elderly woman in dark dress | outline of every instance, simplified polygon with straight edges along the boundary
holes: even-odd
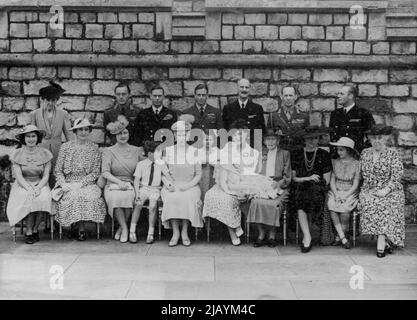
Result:
[[[382,125],[377,125],[366,133],[373,147],[362,150],[360,161],[363,183],[359,196],[359,200],[358,209],[361,216],[360,221],[362,233],[377,236],[377,257],[382,258],[387,253],[393,253],[392,246],[403,247],[405,236],[405,224],[404,209],[405,199],[403,187],[401,183],[401,179],[403,174],[403,165],[397,151],[386,146],[387,145],[394,128]]]
[[[319,138],[324,132],[318,127],[311,126],[306,128],[299,134],[304,138],[305,144],[304,148],[293,153],[291,161],[293,173],[294,190],[292,202],[297,212],[298,218],[303,235],[303,240],[301,246],[301,252],[306,253],[310,251],[312,247],[312,240],[309,223],[316,221],[324,207],[325,195],[329,188],[331,165],[330,153],[318,147]]]

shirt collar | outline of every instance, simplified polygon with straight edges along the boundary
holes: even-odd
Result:
[[[159,113],[160,111],[161,113],[161,111],[163,107],[164,106],[159,106],[161,107],[157,108],[152,105],[153,112],[155,113],[157,109]]]
[[[245,102],[244,100],[244,102],[239,99],[238,98],[239,105],[241,108],[243,103],[243,107],[247,107],[246,106],[249,100],[248,98]]]
[[[344,107],[345,111],[348,112],[355,106],[355,103],[352,104],[346,107]]]

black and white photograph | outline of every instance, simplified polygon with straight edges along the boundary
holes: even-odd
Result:
[[[142,300],[160,302],[141,306],[160,318],[225,318],[243,316],[255,318],[261,314],[263,300],[417,300],[417,0],[0,0],[0,300]]]

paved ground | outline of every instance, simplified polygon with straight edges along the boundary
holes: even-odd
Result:
[[[19,236],[16,243],[11,242],[11,234],[7,224],[1,223],[0,228],[0,299],[237,299],[417,299],[417,227],[408,228],[406,248],[384,259],[375,258],[375,244],[366,236],[359,240],[358,247],[350,250],[339,248],[315,246],[309,254],[301,254],[292,241],[285,248],[281,245],[274,249],[266,248],[255,248],[246,244],[235,248],[226,241],[215,241],[208,244],[203,241],[195,242],[188,248],[181,246],[169,248],[166,240],[149,245],[144,244],[143,233],[139,244],[123,244],[105,237],[99,241],[91,239],[82,243],[67,239],[50,241],[45,234],[38,244],[26,245],[23,236]],[[363,289],[351,289],[350,284],[361,284],[350,278],[355,275],[360,277],[360,272],[350,273],[352,266],[363,269]],[[63,271],[63,283],[57,278]]]

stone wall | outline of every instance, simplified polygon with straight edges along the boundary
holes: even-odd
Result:
[[[29,1],[21,1],[0,11],[0,79],[3,95],[0,99],[0,143],[8,144],[19,128],[27,123],[29,112],[39,107],[38,90],[53,78],[67,90],[60,104],[75,118],[86,113],[96,120],[92,139],[98,143],[104,143],[103,113],[113,102],[112,91],[119,80],[129,80],[134,102],[142,109],[149,105],[148,87],[158,81],[166,90],[166,105],[180,111],[193,104],[193,90],[198,83],[205,82],[209,88],[209,103],[220,108],[237,95],[236,80],[242,77],[248,77],[253,83],[252,93],[255,100],[267,110],[278,108],[280,87],[289,83],[298,85],[301,96],[298,103],[303,111],[308,113],[312,124],[328,125],[330,112],[336,108],[336,94],[343,83],[350,82],[358,87],[360,105],[371,110],[377,123],[387,123],[400,130],[395,142],[407,167],[404,181],[407,191],[407,222],[416,223],[417,191],[417,133],[417,71],[416,67],[417,11],[410,1],[257,1],[179,0],[141,1],[139,5],[134,1],[91,1],[87,3],[71,0],[64,3],[64,29],[53,30],[50,24],[52,16],[47,5],[58,1],[43,1],[43,6],[33,7]],[[349,13],[353,4],[362,4],[363,16]],[[351,28],[353,24],[363,23],[363,28]]]

